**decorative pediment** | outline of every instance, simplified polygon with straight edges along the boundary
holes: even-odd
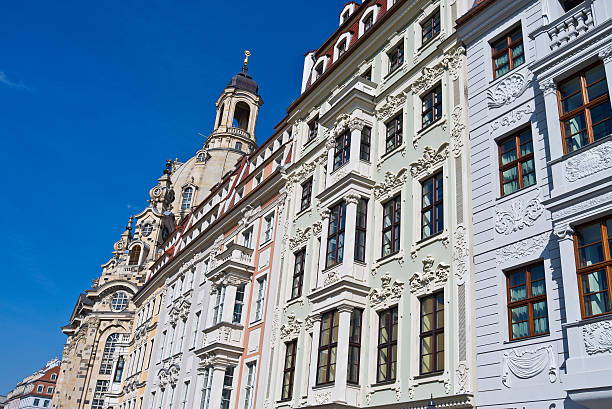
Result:
[[[298,168],[289,176],[289,181],[295,183],[300,183],[313,174],[316,168],[317,163],[316,160],[308,163],[305,163]],[[326,160],[328,155],[325,155]]]
[[[448,155],[448,143],[444,142],[437,150],[429,146],[425,146],[423,156],[411,164],[411,173],[413,177],[417,178],[422,176],[431,174],[438,169],[439,165],[447,159]]]
[[[180,368],[177,364],[173,364],[166,368],[161,369],[158,373],[158,382],[159,386],[163,389],[169,385],[172,387],[176,386],[179,378]]]
[[[368,296],[370,304],[374,309],[383,309],[398,303],[403,293],[404,283],[397,280],[393,281],[389,271],[381,277],[381,288],[375,288],[371,290]]]
[[[373,191],[374,197],[378,200],[394,194],[405,185],[407,177],[405,172],[407,168],[402,168],[397,174],[387,171],[384,178],[382,182],[379,183],[374,186]]]
[[[307,227],[303,230],[297,227],[296,232],[294,237],[289,238],[289,246],[291,250],[294,250],[305,245],[310,237],[311,231],[311,227]]]
[[[431,67],[424,67],[421,71],[417,79],[412,83],[411,88],[412,92],[417,95],[434,86],[445,71],[447,71],[452,80],[456,80],[459,77],[460,69],[465,52],[465,48],[459,47],[452,51],[447,53],[439,63]]]
[[[191,305],[190,301],[184,300],[172,307],[171,311],[169,313],[170,318],[169,321],[172,326],[175,326],[178,322],[179,318],[184,321],[188,318]]]
[[[410,291],[415,294],[420,294],[429,293],[445,284],[448,278],[450,271],[450,265],[442,262],[438,264],[436,268],[433,267],[435,259],[429,255],[424,259],[422,260],[423,266],[423,272],[415,272],[409,280]]]
[[[295,313],[290,313],[287,317],[288,321],[280,327],[280,337],[283,342],[292,340],[298,338],[302,328],[303,322],[295,317]]]
[[[376,117],[380,120],[384,121],[392,117],[395,113],[399,111],[406,100],[406,96],[404,92],[395,96],[390,95],[386,96],[383,104],[376,112]]]

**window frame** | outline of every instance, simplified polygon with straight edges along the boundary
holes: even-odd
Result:
[[[255,387],[254,382],[256,377],[257,367],[257,361],[246,362],[247,371],[246,375],[245,388],[245,394],[244,405],[243,409],[253,409],[253,403],[254,391]]]
[[[330,208],[330,213],[328,225],[328,233],[326,245],[326,259],[325,261],[326,269],[337,265],[343,262],[345,240],[346,220],[346,203],[342,201]],[[331,234],[332,228],[332,219],[335,211],[337,214],[338,226],[335,233]],[[332,264],[330,261],[330,244],[334,238],[336,241],[336,247],[333,256]],[[340,238],[342,238],[342,250],[340,253],[339,248]]]
[[[193,186],[187,186],[183,188],[181,196],[181,211],[186,211],[190,209],[192,205],[194,190]]]
[[[399,319],[398,306],[396,305],[378,312],[378,316],[379,322],[377,334],[377,348],[376,383],[378,384],[394,383],[397,378],[397,358],[398,346],[399,324]],[[387,367],[384,379],[379,379],[381,363],[380,361],[381,351],[386,349],[387,355]],[[390,313],[390,318],[388,321],[389,325],[383,326],[382,314],[386,313]],[[382,329],[386,329],[388,334],[389,334],[387,342],[381,342]],[[392,361],[388,358],[393,355],[393,348],[395,348],[395,362]],[[391,377],[393,362],[395,366],[395,377]],[[393,340],[393,333],[395,333],[395,340]]]
[[[365,125],[361,132],[360,143],[360,150],[359,159],[363,161],[370,162],[371,154],[371,137],[372,129]]]
[[[515,68],[526,64],[525,46],[523,40],[524,38],[522,30],[522,24],[519,24],[507,30],[499,37],[489,43],[491,48],[493,81],[505,75],[514,70]],[[504,54],[508,54],[508,59],[509,71],[497,77],[495,63],[496,58],[498,58]],[[523,44],[523,57],[525,61],[521,64],[514,66],[514,62],[512,54],[512,49],[521,43]],[[494,44],[499,42],[505,38],[506,40],[506,46],[498,52],[495,52]],[[521,37],[513,42],[511,41],[511,37],[517,30],[521,32]]]
[[[558,83],[556,92],[557,96],[559,117],[563,149],[564,154],[575,152],[585,148],[595,142],[593,130],[594,125],[591,116],[591,111],[595,108],[606,103],[610,104],[610,98],[609,87],[605,88],[609,91],[591,101],[588,99],[588,87],[586,81],[585,73],[590,70],[600,65],[604,68],[604,78],[589,85],[592,86],[602,81],[608,81],[603,61],[599,61],[574,73]],[[587,139],[587,143],[583,146],[575,150],[569,151],[567,145],[568,138],[565,134],[565,122],[582,115],[584,115],[586,127]],[[582,105],[575,109],[564,114],[563,111],[563,101],[577,94],[580,91],[582,98]],[[577,77],[579,78],[580,86],[580,90],[564,98],[561,97],[561,86]],[[605,120],[596,123],[595,125],[605,122]]]
[[[420,97],[422,110],[421,113],[421,129],[426,129],[427,128],[442,118],[443,104],[442,85],[439,83],[432,88]],[[430,122],[426,123],[426,118],[429,113],[433,114],[432,115]],[[431,99],[431,107],[426,109],[426,102],[429,102]],[[438,98],[439,96],[439,102],[436,102]]]
[[[444,290],[440,290],[419,298],[419,305],[420,313],[419,326],[419,374],[428,376],[440,374],[444,372],[444,367],[446,362],[443,362],[443,368],[440,370],[436,370],[437,366],[437,355],[439,351],[437,349],[437,337],[440,333],[446,338],[444,330],[444,320],[446,317],[446,312],[444,306]],[[432,330],[427,331],[423,331],[423,320],[424,316],[423,311],[423,304],[425,300],[430,298],[434,298],[434,308],[432,312],[433,320]],[[423,372],[423,339],[432,336],[432,371],[428,372]],[[438,304],[437,299],[438,295],[442,295],[442,302],[444,318],[441,327],[439,327],[437,314],[440,310],[436,309]],[[443,346],[442,353],[445,354],[444,344]]]
[[[227,366],[225,370],[223,380],[221,398],[220,409],[230,409],[231,405],[231,399],[233,388],[233,380],[235,367],[231,366]],[[227,383],[229,379],[229,384]]]
[[[264,313],[264,305],[266,296],[267,282],[267,275],[263,275],[256,279],[257,285],[257,292],[255,302],[254,321],[258,321],[263,319]]]
[[[385,153],[389,153],[397,148],[402,145],[403,141],[403,111],[401,111],[385,123],[386,132],[385,133]],[[393,124],[393,130],[390,134],[390,124]]]
[[[440,169],[429,177],[421,181],[421,209],[420,207],[421,240],[425,240],[443,232],[445,228],[444,227],[445,220],[444,215],[444,177],[443,170]],[[433,179],[433,187],[432,191],[433,199],[430,205],[424,207],[424,186],[430,182]],[[432,228],[431,233],[427,236],[424,235],[424,215],[431,210],[432,217],[430,223]],[[442,228],[437,231],[438,218],[436,215],[436,208],[441,205],[442,211]],[[438,180],[442,183],[441,193],[442,191],[442,198],[438,200]]]
[[[298,298],[302,295],[304,274],[305,270],[306,249],[304,248],[294,253],[294,269],[292,279],[292,287],[290,301]],[[297,287],[296,284],[296,279],[297,281]]]
[[[367,227],[368,205],[368,200],[364,198],[359,198],[357,204],[355,232],[354,255],[354,260],[365,263],[366,258],[367,240]],[[360,205],[363,205],[364,212],[361,216],[359,209]],[[363,257],[361,258],[357,255],[361,252],[357,250],[363,247],[362,249]],[[363,246],[360,245],[359,237],[363,237]]]
[[[336,309],[325,312],[321,318],[318,346],[317,351],[316,385],[327,385],[335,383],[337,360],[337,355],[339,324],[339,311]],[[325,316],[331,316],[329,328],[330,334],[328,344],[322,344],[323,340],[322,333],[323,335],[323,327],[325,320]],[[326,371],[326,379],[322,381],[319,376],[320,374],[320,368],[322,368],[321,361],[322,352],[326,351],[328,355],[327,365],[325,365]],[[333,376],[330,376],[332,365],[331,358],[334,352],[336,353],[336,360],[333,364]],[[335,342],[334,339],[334,327],[338,327]]]
[[[576,268],[581,315],[583,319],[603,316],[612,314],[612,244],[609,243],[612,241],[612,233],[608,231],[606,221],[612,219],[612,215],[609,214],[599,218],[582,224],[575,227],[573,236]],[[597,314],[586,315],[585,298],[582,276],[588,274],[602,270],[605,271],[607,289],[602,291],[587,293],[591,294],[607,292],[609,311]],[[580,252],[580,248],[591,246],[597,243],[602,243],[603,261],[598,262],[588,266],[581,267]],[[599,242],[588,243],[584,246],[580,246],[578,241],[579,230],[595,222],[599,222],[600,232]]]
[[[359,385],[360,365],[361,346],[361,342],[363,326],[363,310],[356,308],[351,312],[351,317],[349,329],[348,352],[347,377],[347,383],[350,384]],[[353,319],[353,314],[357,313],[359,314],[359,318],[358,341],[352,341]],[[351,371],[351,356],[354,350],[356,350],[357,358],[356,380],[352,380],[350,375]]]
[[[502,197],[515,193],[527,187],[533,186],[537,184],[537,173],[535,161],[535,148],[533,142],[533,135],[530,127],[518,130],[514,133],[503,138],[497,142],[498,152],[499,173],[500,193]],[[519,183],[519,188],[513,192],[507,193],[504,192],[503,172],[504,172],[514,167],[517,167],[517,176]],[[532,185],[524,186],[522,164],[530,160],[534,160],[534,170],[532,173],[536,175],[536,180]],[[502,145],[514,138],[515,140],[515,149],[516,158],[515,160],[504,165],[502,163],[502,157],[504,153],[511,152],[509,151],[502,152]],[[532,145],[532,152],[524,156],[521,156],[521,147],[522,145],[520,139],[522,134],[527,131],[530,133],[530,142]]]
[[[240,324],[242,320],[242,315],[244,308],[244,299],[246,288],[246,284],[241,284],[236,287],[236,293],[235,297],[233,310],[232,315],[232,323],[236,324]]]
[[[335,142],[332,173],[350,161],[351,137],[351,133],[348,129],[340,135],[335,138]]]
[[[308,129],[307,142],[309,142],[317,138],[318,136],[319,120],[319,116],[317,115],[311,119],[307,124],[308,125]],[[321,74],[322,76],[322,71]]]
[[[381,245],[381,257],[388,257],[399,252],[401,247],[401,217],[402,213],[401,198],[401,193],[399,193],[382,204],[382,222]],[[389,254],[385,254],[385,233],[391,231],[391,246]],[[385,217],[385,213],[389,204],[392,204],[391,215],[391,222],[386,228],[384,223]]]
[[[303,211],[307,209],[311,206],[313,181],[313,177],[311,177],[300,185],[302,189],[300,201],[300,211]]]
[[[425,46],[433,40],[440,34],[441,30],[441,18],[440,9],[438,8],[435,12],[431,14],[420,23],[421,31],[421,47]],[[425,38],[427,33],[431,33],[431,36],[429,38]],[[437,32],[435,29],[436,16],[437,18]]]
[[[513,269],[506,272],[507,305],[509,340],[514,341],[526,339],[550,334],[550,324],[548,312],[548,305],[545,274],[542,280],[544,283],[544,293],[534,297],[532,294],[532,290],[531,267],[541,266],[544,272],[544,267],[543,262],[536,262],[521,268]],[[528,306],[528,315],[529,335],[522,337],[513,337],[512,323],[512,309],[523,306]],[[543,301],[546,302],[547,312],[546,316],[548,323],[548,332],[535,335],[535,321],[533,313],[533,304],[538,303]],[[525,279],[526,295],[525,299],[515,301],[511,301],[511,290],[510,279],[513,274],[517,273],[525,271]]]
[[[395,72],[404,64],[405,60],[404,40],[402,38],[397,45],[393,47],[390,51],[387,52],[387,56],[389,61],[388,68],[388,76]]]
[[[283,369],[283,379],[281,389],[281,401],[288,401],[292,399],[293,395],[293,390],[295,374],[296,363],[297,353],[297,339],[295,339],[285,343],[285,357]],[[289,357],[291,360],[291,364],[288,368],[288,361]],[[285,389],[288,392],[285,396]],[[286,384],[286,380],[288,383]]]

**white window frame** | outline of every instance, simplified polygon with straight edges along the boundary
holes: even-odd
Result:
[[[244,405],[244,409],[252,409],[253,405],[254,389],[255,380],[257,372],[257,361],[253,361],[246,364],[247,369],[246,372],[245,386]]]
[[[325,73],[329,60],[329,55],[325,55],[318,58],[313,66],[311,76],[311,83],[313,83],[321,76]],[[317,69],[320,65],[321,69],[321,75],[317,75]]]
[[[264,227],[262,230],[262,244],[267,243],[272,240],[274,233],[275,214],[276,213],[272,212],[265,216],[264,215],[263,221]]]
[[[346,32],[339,36],[339,37],[334,46],[334,50],[333,59],[334,62],[338,60],[339,59],[341,55],[340,54],[339,45],[344,41],[346,41],[346,48],[344,52],[345,53],[347,52],[350,46],[351,41],[352,37],[352,33],[350,32]]]
[[[189,381],[185,381],[184,384],[184,397],[182,403],[182,409],[186,409],[187,407],[188,394],[190,382]]]
[[[258,321],[263,319],[264,306],[265,302],[267,285],[267,275],[262,275],[261,277],[257,278],[256,283],[257,281],[257,291],[255,300],[254,313],[254,321]]]
[[[254,229],[252,225],[247,228],[241,233],[241,245],[244,247],[249,248],[253,248],[253,243]],[[248,238],[247,240],[247,236],[248,234]]]
[[[201,316],[201,311],[199,311],[195,313],[195,325],[193,335],[192,348],[196,347],[197,343],[198,334]]]
[[[209,407],[212,390],[213,372],[213,366],[209,366],[204,369],[204,375],[202,391],[202,396],[201,409],[208,409]]]
[[[215,301],[213,309],[213,320],[212,325],[216,325],[222,321],[222,317],[225,297],[226,291],[226,285],[219,285],[216,292],[215,297]]]
[[[359,26],[358,37],[360,37],[366,32],[365,27],[365,21],[369,15],[372,15],[373,19],[372,23],[372,27],[377,21],[380,9],[380,5],[376,4],[367,8],[364,12],[361,18],[360,17]]]

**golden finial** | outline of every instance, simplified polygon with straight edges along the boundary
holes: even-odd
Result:
[[[252,53],[248,50],[245,50],[244,53],[245,56],[244,63],[245,68],[248,64],[248,61],[249,57],[251,54]]]

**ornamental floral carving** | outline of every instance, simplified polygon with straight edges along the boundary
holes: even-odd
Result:
[[[538,189],[536,197],[525,203],[520,198],[512,202],[509,209],[505,210],[496,208],[496,214],[495,229],[497,233],[507,235],[527,227],[533,226],[536,220],[543,214],[544,210],[540,197],[540,190]]]
[[[606,170],[610,170],[612,167],[612,142],[606,142],[606,143],[593,147],[569,159],[565,163],[565,178],[570,182],[574,182],[580,179],[585,178],[599,172]]]
[[[496,131],[500,128],[514,125],[515,123],[523,121],[527,116],[533,113],[533,106],[530,104],[528,104],[515,110],[504,116],[500,119],[494,121],[491,125],[492,130]]]
[[[347,128],[351,131],[356,130],[362,130],[365,125],[365,121],[360,118],[352,116],[349,114],[342,114],[336,120],[330,134],[334,139],[343,133]]]
[[[588,355],[593,355],[601,353],[612,353],[612,321],[603,321],[586,324],[582,328],[582,332],[585,348]]]
[[[525,92],[531,82],[523,73],[514,73],[497,84],[493,90],[489,89],[487,92],[488,104],[488,108],[498,108],[502,106],[513,102]]]
[[[453,258],[455,274],[458,284],[463,283],[467,274],[470,262],[469,259],[468,233],[466,228],[461,224],[459,224],[454,233],[453,254]]]
[[[169,385],[173,387],[177,384],[179,376],[180,371],[180,367],[176,364],[172,364],[170,367],[161,369],[158,374],[158,381],[159,385],[162,389]]]
[[[312,233],[314,237],[317,237],[321,235],[322,229],[322,225],[321,221],[317,221],[319,222],[315,222],[312,227]]]
[[[411,87],[413,94],[418,94],[432,87],[437,81],[440,76],[447,70],[452,80],[457,80],[465,52],[465,48],[459,47],[444,56],[443,59],[437,64],[431,67],[424,67],[421,71],[420,76],[412,83]]]
[[[387,170],[383,181],[378,184],[374,186],[373,191],[374,196],[377,200],[385,197],[394,193],[403,186],[406,182],[406,177],[405,168],[403,168],[395,175]]]
[[[310,315],[308,315],[305,320],[304,324],[304,328],[306,332],[307,333],[311,333],[313,330],[314,320],[312,316]]]
[[[304,322],[296,318],[295,313],[291,312],[287,317],[288,321],[280,327],[280,337],[282,341],[289,341],[298,338],[299,334],[300,334],[303,323]]]
[[[466,127],[463,120],[463,108],[458,105],[453,110],[451,114],[451,140],[452,150],[455,157],[459,157],[464,144],[463,137]]]
[[[433,268],[435,259],[429,254],[425,259],[422,260],[423,266],[423,272],[415,272],[409,280],[410,290],[414,294],[431,292],[433,289],[442,285],[447,281],[450,271],[450,265],[443,262],[439,263],[435,269]]]
[[[178,322],[179,319],[185,321],[189,314],[191,304],[188,300],[183,300],[177,305],[173,306],[169,314],[170,318],[169,321],[172,326],[175,326]]]
[[[496,256],[497,264],[500,265],[509,261],[531,256],[540,253],[545,247],[548,242],[549,234],[547,233],[542,233],[542,234],[517,242],[496,250]]]
[[[289,246],[291,250],[298,248],[306,244],[310,236],[311,227],[307,227],[303,230],[297,227],[295,236],[289,239]]]
[[[318,405],[322,405],[331,402],[331,398],[332,394],[331,391],[327,391],[329,392],[322,392],[315,395],[315,401]]]
[[[294,172],[293,172],[289,178],[289,181],[293,183],[300,183],[308,177],[313,173],[316,167],[316,161],[312,161],[314,162],[305,163],[301,166]]]
[[[402,295],[404,287],[404,283],[396,280],[392,282],[392,278],[389,272],[386,272],[381,278],[381,288],[375,288],[371,290],[368,296],[372,308],[377,309],[383,309],[395,304],[398,303]]]
[[[456,372],[456,394],[466,394],[471,392],[469,385],[469,367],[462,361],[458,366]]]
[[[504,352],[502,366],[502,383],[509,388],[511,387],[511,382],[510,373],[520,379],[527,379],[532,378],[544,371],[548,371],[550,384],[556,382],[558,375],[558,370],[552,345],[544,345],[532,349],[528,349],[521,351],[514,349]]]
[[[340,278],[339,273],[335,270],[333,270],[326,274],[323,285],[326,286],[330,285],[340,280]]]
[[[416,178],[425,175],[431,174],[437,169],[438,165],[444,162],[448,156],[448,143],[444,142],[437,150],[429,146],[425,146],[423,156],[411,164],[411,175]]]
[[[405,103],[406,99],[406,94],[402,93],[395,96],[389,95],[385,98],[383,105],[376,111],[376,117],[380,120],[386,120],[392,116],[398,111],[400,110],[401,106]]]

